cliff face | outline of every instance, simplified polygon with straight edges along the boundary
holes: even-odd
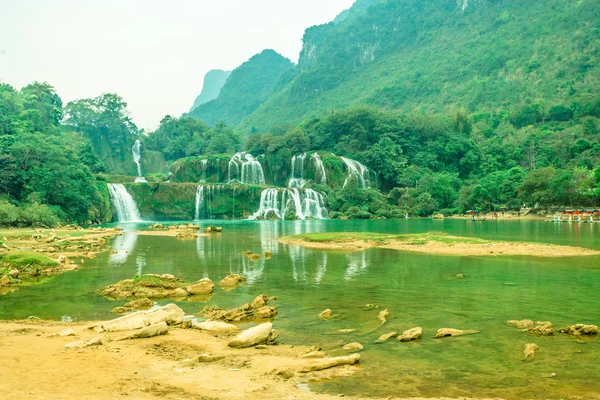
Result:
[[[243,118],[256,110],[261,104],[272,96],[276,86],[284,74],[294,68],[291,61],[272,50],[266,50],[252,58],[233,71],[222,88],[217,98],[197,107],[190,112],[189,116],[213,126],[216,122],[222,121],[230,125],[237,125]]]
[[[209,102],[217,98],[230,75],[231,75],[231,71],[215,70],[210,70],[205,76],[201,94],[196,98],[193,105],[190,110],[191,113],[195,108],[201,105]]]

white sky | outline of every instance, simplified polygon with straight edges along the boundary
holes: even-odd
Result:
[[[204,74],[212,69],[233,69],[264,49],[271,48],[295,62],[301,49],[303,31],[310,26],[329,22],[341,11],[351,6],[354,0],[0,0],[0,80],[19,88],[33,81],[46,81],[55,86],[64,103],[75,99],[93,97],[109,92],[116,92],[124,98],[135,122],[141,128],[154,128],[165,114],[177,116],[188,111],[201,90]]]

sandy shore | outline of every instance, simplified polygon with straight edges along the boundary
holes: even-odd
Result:
[[[97,333],[87,328],[92,323],[75,323],[67,324],[50,321],[0,321],[0,352],[2,359],[0,366],[0,391],[2,399],[68,400],[85,398],[92,400],[126,398],[139,400],[154,399],[293,399],[303,400],[352,398],[311,393],[300,389],[296,384],[350,375],[360,370],[360,366],[344,366],[318,372],[304,373],[294,372],[307,361],[299,357],[308,352],[310,348],[281,345],[262,348],[234,349],[227,347],[227,341],[194,329],[171,328],[167,335],[153,338],[119,341],[126,333]],[[222,360],[183,367],[181,361],[204,353],[223,356]],[[103,345],[79,349],[66,349],[64,345],[71,342],[91,339],[98,336],[102,337]],[[61,337],[58,333],[70,328],[74,331],[74,336]],[[278,371],[293,371],[293,376],[284,378]]]
[[[474,243],[472,238],[463,238],[451,236],[444,236],[444,239],[451,239],[451,242],[447,242],[435,240],[428,240],[424,242],[395,240],[391,234],[389,240],[367,240],[347,238],[343,238],[326,241],[313,241],[297,236],[282,237],[277,240],[281,243],[316,249],[342,251],[360,251],[372,248],[382,248],[408,252],[412,252],[439,255],[462,256],[515,256],[556,257],[589,256],[600,255],[600,251],[576,247],[534,243],[493,241],[478,240]],[[461,239],[468,240],[461,244]]]

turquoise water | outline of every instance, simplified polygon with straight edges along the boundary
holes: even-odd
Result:
[[[549,320],[557,327],[577,323],[600,324],[600,257],[580,257],[545,259],[528,257],[443,257],[376,249],[355,253],[329,252],[286,246],[276,242],[277,237],[308,232],[341,231],[361,231],[399,233],[438,231],[490,239],[543,242],[600,249],[600,224],[562,224],[537,221],[489,221],[477,223],[460,220],[389,220],[385,221],[311,221],[217,222],[224,227],[224,233],[184,242],[168,237],[142,236],[129,232],[113,241],[112,246],[119,254],[102,254],[77,271],[61,275],[41,285],[26,287],[0,297],[0,319],[25,318],[31,315],[52,319],[94,320],[111,318],[110,310],[125,301],[110,301],[96,294],[95,290],[138,273],[171,273],[190,282],[207,276],[217,282],[229,273],[241,273],[248,277],[247,284],[230,292],[218,290],[208,303],[177,303],[189,313],[197,313],[207,304],[230,308],[246,303],[260,293],[279,296],[275,327],[281,331],[280,340],[287,344],[319,344],[332,355],[342,355],[342,343],[357,341],[364,345],[360,371],[352,377],[310,384],[311,390],[351,395],[390,396],[481,396],[511,398],[600,398],[600,339],[578,341],[561,334],[548,338],[533,337],[505,323],[511,319]],[[373,342],[383,333],[406,330],[415,326],[423,326],[424,336],[422,342],[402,344],[394,340],[376,346]],[[440,340],[432,340],[436,330],[443,327],[479,330],[481,334]],[[273,259],[254,262],[239,254],[247,250],[260,254],[268,250],[273,252]],[[540,349],[533,361],[522,361],[525,343],[537,343]],[[376,304],[392,314],[383,327],[377,319],[378,310],[368,310],[366,303]],[[317,316],[324,308],[331,308],[336,316],[332,321],[321,321]],[[357,329],[354,333],[340,334],[339,329]],[[136,225],[123,225],[126,230],[136,229]],[[456,279],[458,273],[465,274],[465,279]]]

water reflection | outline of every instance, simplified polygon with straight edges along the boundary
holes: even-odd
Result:
[[[111,248],[111,253],[109,256],[109,265],[114,266],[122,265],[126,263],[129,256],[135,248],[138,236],[135,232],[123,232],[123,236],[117,236],[113,241]]]
[[[347,263],[347,267],[344,276],[344,280],[347,281],[351,280],[358,275],[367,271],[370,263],[370,259],[371,251],[361,251],[363,252],[350,253],[346,255]]]

